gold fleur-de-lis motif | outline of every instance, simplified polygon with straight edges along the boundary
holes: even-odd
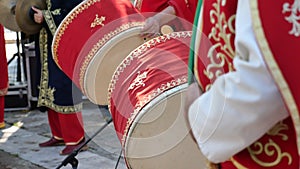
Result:
[[[295,36],[298,37],[300,36],[300,16],[298,11],[300,11],[300,0],[294,0],[294,3],[292,4],[290,4],[287,2],[283,4],[283,8],[282,13],[290,13],[290,15],[285,17],[285,20],[292,24],[292,28],[289,33],[290,34]]]
[[[99,25],[104,26],[103,21],[105,21],[105,17],[103,16],[102,16],[99,18],[97,13],[94,20],[91,24],[90,27],[93,28]]]
[[[134,87],[145,86],[144,81],[143,83],[143,79],[147,78],[147,73],[146,71],[141,74],[140,75],[140,71],[136,72],[138,73],[137,77],[136,77],[132,83],[131,83],[129,88],[127,89],[130,90],[136,88]]]

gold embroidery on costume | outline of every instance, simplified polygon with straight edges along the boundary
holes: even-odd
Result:
[[[226,4],[226,0],[217,0],[217,2],[213,4],[214,9],[210,11],[210,20],[214,27],[213,26],[210,33],[208,36],[209,40],[210,39],[217,42],[209,49],[208,54],[209,59],[210,57],[210,63],[204,71],[204,73],[211,81],[219,76],[223,73],[223,68],[226,63],[228,65],[228,69],[229,71],[233,71],[234,69],[232,64],[230,60],[228,58],[233,59],[235,52],[232,46],[231,41],[234,37],[233,34],[235,34],[234,26],[235,22],[235,15],[231,15],[228,19],[224,12],[221,12],[221,6],[225,6]],[[206,90],[210,89],[210,85],[206,85]],[[218,48],[221,52],[215,53]]]
[[[91,24],[90,27],[93,28],[99,25],[104,26],[103,21],[105,21],[105,17],[103,16],[102,16],[99,18],[97,13],[94,20]]]
[[[285,16],[285,20],[292,24],[292,28],[289,33],[290,34],[295,36],[298,37],[300,36],[300,12],[299,14],[300,8],[300,0],[294,0],[294,3],[292,5],[287,2],[283,4],[283,8],[282,12],[285,13],[290,13],[290,15],[286,17]]]
[[[267,41],[260,16],[260,13],[258,7],[258,0],[251,0],[250,3],[251,9],[251,13],[253,20],[253,26],[255,35],[258,40],[259,47],[262,49],[262,54],[266,63],[269,68],[272,75],[278,87],[287,106],[289,112],[294,124],[296,133],[296,137],[297,149],[299,155],[300,153],[300,119],[299,112],[298,108],[288,84],[279,67],[276,60],[274,55],[271,50],[268,42]]]
[[[54,35],[57,28],[55,24],[54,20],[50,11],[48,10],[43,10],[43,13],[45,21],[46,21],[49,28],[52,34],[53,35]]]
[[[133,88],[137,87],[142,86],[144,87],[145,85],[143,81],[143,79],[146,79],[147,77],[147,73],[146,71],[141,74],[139,70],[137,73],[139,74],[137,76],[131,84],[130,83],[129,90],[135,89]]]
[[[61,15],[61,9],[59,8],[60,9],[56,9],[50,12],[54,15]]]
[[[281,162],[283,158],[287,158],[288,160],[288,165],[291,165],[292,161],[292,155],[286,152],[282,152],[281,147],[271,139],[270,138],[268,143],[264,144],[258,141],[253,144],[253,146],[247,148],[248,151],[252,159],[253,160],[259,165],[263,167],[273,167],[277,165]],[[282,132],[284,130],[288,130],[288,125],[287,125],[282,122],[276,124],[272,129],[267,132],[268,135],[281,137],[283,141],[287,141],[288,140],[288,136]],[[275,160],[266,162],[267,161],[262,161],[258,156],[262,154],[264,154],[270,157],[274,157],[274,159]]]
[[[38,107],[43,106],[49,107],[50,108],[58,112],[63,113],[71,113],[81,111],[82,107],[82,103],[72,106],[61,106],[54,104],[54,96],[55,88],[52,88],[48,86],[49,82],[48,61],[48,55],[47,51],[48,47],[47,40],[47,33],[45,29],[43,28],[40,32],[40,43],[41,71],[41,79],[39,88]]]
[[[267,132],[268,135],[275,136],[281,136],[282,138],[282,140],[287,141],[288,139],[288,138],[287,134],[283,133],[280,132],[283,130],[287,130],[289,129],[287,124],[285,124],[281,121],[282,122],[277,123],[274,127]]]

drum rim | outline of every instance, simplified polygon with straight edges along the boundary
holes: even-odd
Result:
[[[90,64],[85,64],[81,65],[80,70],[80,75],[79,79],[80,85],[82,88],[82,90],[92,102],[97,103],[97,99],[94,98],[96,97],[88,97],[90,96],[88,88],[89,84],[85,83],[89,77],[87,75],[91,70],[92,72],[91,67],[90,62],[91,63],[96,60],[95,56],[100,55],[104,55],[101,57],[106,57],[106,55],[110,50],[112,47],[125,39],[129,37],[139,36],[139,34],[143,26],[143,23],[138,23],[137,25],[133,22],[133,26],[118,33],[116,33],[109,39],[110,40],[106,42],[101,46],[97,45],[96,44],[94,48],[90,49],[90,52],[94,52],[91,57],[89,56],[85,56],[84,59],[84,63],[88,63]],[[107,88],[107,92],[104,97],[108,98],[108,90]],[[107,84],[108,84],[107,87],[109,87],[110,83],[110,79]],[[115,70],[111,75],[111,77],[113,77]],[[107,99],[106,100],[108,105],[109,100]],[[104,59],[105,58],[100,58],[100,61]],[[123,24],[120,28],[121,28],[125,26]],[[102,41],[100,39],[97,44]],[[119,28],[115,28],[117,29],[115,30],[119,30]],[[130,34],[130,36],[126,35]],[[126,58],[127,56],[123,57]],[[118,66],[117,64],[116,69]],[[127,23],[130,24],[132,23]]]
[[[156,105],[162,101],[170,97],[181,93],[182,92],[186,91],[186,90],[188,87],[188,83],[186,82],[184,83],[179,85],[163,92],[159,95],[154,98],[149,102],[141,109],[140,110],[138,114],[133,114],[134,117],[131,124],[130,124],[128,129],[126,133],[124,133],[122,141],[122,145],[124,146],[124,158],[126,159],[126,163],[128,163],[126,154],[128,151],[128,146],[127,142],[128,142],[130,137],[128,137],[129,134],[130,136],[137,125],[137,121],[139,121],[145,114],[146,113]],[[128,165],[130,166],[129,163]],[[184,137],[183,138],[184,140]]]

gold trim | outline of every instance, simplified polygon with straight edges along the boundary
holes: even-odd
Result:
[[[91,24],[90,27],[93,28],[100,25],[103,27],[104,26],[103,22],[105,21],[105,17],[103,16],[102,15],[99,19],[98,14],[97,15],[96,13],[95,18]]]
[[[251,0],[250,2],[251,8],[251,12],[253,20],[253,26],[254,32],[257,38],[257,41],[259,45],[263,55],[266,63],[280,91],[289,111],[294,123],[295,131],[296,129],[297,146],[298,154],[300,154],[300,123],[299,112],[296,104],[292,94],[286,81],[275,59],[267,41],[264,32],[259,15],[258,4],[257,0]]]
[[[237,161],[232,157],[230,160],[237,169],[248,169],[248,168],[244,166]]]
[[[50,12],[54,15],[61,15],[61,9],[59,8],[57,9],[56,9]]]
[[[263,144],[260,142],[255,142],[253,145],[253,146],[259,148],[256,150],[250,148],[252,147],[248,147],[247,149],[250,155],[251,159],[257,163],[259,165],[263,167],[272,167],[277,166],[281,162],[284,157],[288,158],[288,165],[291,165],[292,161],[292,155],[286,152],[282,152],[280,146],[271,139],[269,139],[269,142],[265,144]],[[270,162],[265,162],[256,157],[261,154],[264,153],[268,156],[271,157],[276,157],[276,159],[274,161]]]
[[[54,35],[57,29],[57,27],[54,21],[53,17],[51,13],[51,11],[47,10],[43,10],[42,13],[43,11],[43,15],[46,22],[52,34],[53,35]]]
[[[48,36],[46,31],[44,27],[40,32],[40,38],[39,36],[40,41],[39,45],[40,49],[41,65],[41,76],[39,90],[38,104],[36,105],[39,107],[41,106],[45,106],[50,108],[58,112],[66,114],[69,113],[73,113],[78,112],[82,110],[82,103],[76,104],[78,105],[68,106],[62,106],[54,104],[54,96],[55,88],[52,88],[48,86],[49,82],[48,57],[48,51],[47,36]]]
[[[79,84],[82,92],[83,91],[84,93],[84,76],[88,66],[90,62],[101,47],[107,43],[110,39],[124,31],[134,27],[140,27],[145,24],[143,23],[145,22],[132,22],[124,24],[112,31],[107,34],[106,34],[94,45],[93,46],[88,53],[88,55],[84,57],[82,64],[80,68],[79,80]]]
[[[225,13],[221,11],[221,6],[226,6],[226,1],[222,0],[218,0],[212,5],[215,9],[210,11],[210,23],[215,26],[211,28],[211,32],[209,33],[208,38],[213,40],[216,42],[210,48],[208,52],[208,57],[210,60],[210,64],[203,70],[203,74],[212,82],[216,78],[224,73],[223,70],[226,63],[227,63],[228,71],[230,72],[234,70],[233,65],[229,59],[233,59],[235,55],[235,51],[231,44],[231,38],[234,38],[235,31],[234,28],[235,15],[230,16],[227,20]],[[210,84],[205,87],[206,92],[210,88],[211,84]],[[223,52],[216,52],[217,48],[218,49]],[[229,31],[229,33],[226,32]]]
[[[218,1],[212,4],[213,8],[209,13],[210,19],[210,23],[213,25],[210,32],[207,37],[210,40],[216,41],[210,48],[207,54],[208,59],[209,58],[210,62],[203,71],[203,74],[209,79],[211,83],[206,85],[204,89],[201,83],[201,87],[206,91],[209,90],[214,79],[223,74],[223,70],[226,63],[227,65],[229,73],[234,70],[234,66],[229,59],[233,59],[235,55],[235,51],[231,43],[231,39],[234,38],[235,31],[234,27],[236,15],[232,15],[227,18],[225,13],[221,11],[221,6],[226,6],[227,1],[221,0],[216,0]],[[199,36],[199,42],[202,38],[202,31],[200,31]],[[196,70],[193,71],[199,74],[196,62],[195,65]],[[203,21],[200,25],[203,31]],[[218,48],[221,52],[215,52]],[[194,49],[198,49],[196,52],[198,53],[199,47]],[[202,60],[196,59],[195,60],[201,61]],[[196,79],[199,81],[200,83],[200,79]]]
[[[88,1],[84,1],[84,3],[76,7],[70,14],[66,16],[66,18],[61,24],[59,28],[56,33],[57,33],[55,40],[54,38],[53,49],[53,58],[56,63],[58,63],[58,56],[57,52],[60,40],[65,31],[68,27],[68,25],[72,23],[75,18],[83,11],[87,9],[94,4],[101,1],[102,0],[86,0]]]

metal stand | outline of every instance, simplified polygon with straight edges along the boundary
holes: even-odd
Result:
[[[73,169],[77,169],[79,161],[75,158],[76,156],[84,146],[88,143],[98,134],[106,127],[112,122],[112,119],[109,120],[105,123],[107,124],[105,124],[91,137],[83,144],[77,149],[76,149],[62,161],[62,163],[55,169],[59,169],[63,166],[67,166],[65,165],[69,164],[71,165]]]
[[[13,56],[8,62],[8,67],[16,58],[16,65],[12,65],[16,67],[16,71],[17,72],[13,71],[13,80],[10,79],[8,91],[7,95],[5,96],[6,100],[5,111],[10,111],[29,110],[30,108],[30,103],[27,97],[28,95],[28,86],[27,82],[28,82],[26,71],[26,67],[30,65],[25,65],[25,59],[24,54],[21,50],[20,46],[22,42],[20,38],[19,32],[16,32],[16,43],[17,51]],[[15,69],[9,69],[9,73],[10,71]]]

